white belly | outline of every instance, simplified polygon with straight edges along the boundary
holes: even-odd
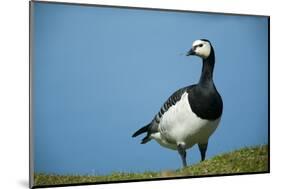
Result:
[[[212,121],[206,120],[200,118],[194,113],[192,111],[188,101],[188,93],[184,93],[179,101],[175,105],[170,107],[168,111],[164,114],[159,124],[159,132],[151,135],[159,144],[165,147],[172,149],[177,149],[177,144],[182,144],[185,148],[189,148],[198,143],[206,143],[211,135],[215,130],[220,122],[220,118]]]

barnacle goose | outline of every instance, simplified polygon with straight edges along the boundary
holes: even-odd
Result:
[[[146,136],[142,139],[141,144],[145,144],[152,139],[154,139],[162,146],[173,150],[177,150],[181,158],[183,166],[187,166],[186,159],[186,150],[197,144],[201,154],[201,161],[204,161],[209,138],[217,127],[220,121],[223,109],[223,103],[220,95],[217,90],[213,81],[213,71],[215,63],[215,55],[214,50],[209,40],[201,39],[193,42],[192,47],[185,56],[194,55],[202,58],[203,65],[200,79],[198,83],[180,89],[173,93],[163,105],[160,110],[149,124],[141,128],[132,135],[132,138],[146,132]]]

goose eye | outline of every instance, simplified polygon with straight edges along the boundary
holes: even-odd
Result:
[[[197,45],[200,47],[201,47],[204,45],[202,44]]]

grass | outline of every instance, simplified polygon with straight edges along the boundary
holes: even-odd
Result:
[[[249,147],[238,150],[232,152],[219,155],[212,158],[191,166],[182,169],[162,171],[160,172],[129,173],[116,172],[109,175],[103,176],[96,176],[66,175],[54,175],[39,173],[34,175],[35,186],[54,185],[72,184],[87,183],[95,183],[115,181],[141,180],[145,180],[159,178],[179,177],[215,175],[233,174],[244,173],[251,173],[268,172],[268,148],[267,144],[262,146],[254,147],[249,148]]]

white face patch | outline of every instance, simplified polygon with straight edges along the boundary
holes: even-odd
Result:
[[[195,55],[196,55],[205,59],[210,55],[211,51],[211,46],[209,42],[200,40],[197,40],[193,42],[192,47],[194,49]]]

